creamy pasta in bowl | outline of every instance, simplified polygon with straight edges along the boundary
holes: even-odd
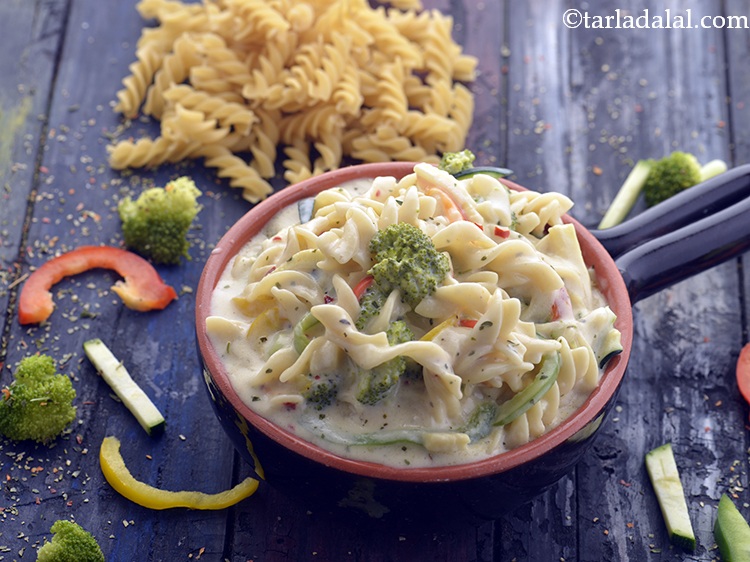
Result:
[[[531,192],[482,172],[459,179],[429,164],[400,163],[353,166],[289,187],[253,209],[221,241],[208,262],[200,286],[196,321],[199,346],[206,368],[206,381],[225,425],[240,429],[242,447],[248,438],[263,463],[263,444],[270,442],[302,458],[352,475],[404,482],[444,482],[469,480],[524,469],[557,448],[564,454],[558,469],[567,470],[594,433],[620,382],[630,348],[630,304],[616,265],[591,235],[566,214],[573,204],[564,194]],[[544,476],[529,486],[537,489],[560,477]]]

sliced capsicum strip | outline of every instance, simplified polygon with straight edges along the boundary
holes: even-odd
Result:
[[[19,320],[21,324],[30,324],[42,322],[49,318],[55,308],[50,288],[64,278],[96,268],[112,269],[125,279],[116,282],[112,289],[123,301],[128,308],[139,311],[145,311],[164,308],[177,297],[175,290],[164,282],[151,264],[143,258],[131,252],[119,248],[104,246],[84,246],[54,258],[45,263],[32,273],[24,285],[19,298]]]
[[[120,441],[115,437],[109,436],[104,438],[100,451],[100,463],[103,474],[110,485],[119,493],[133,502],[150,509],[161,510],[173,508],[184,508],[206,510],[218,510],[229,507],[250,496],[258,489],[259,480],[249,477],[229,490],[215,494],[208,494],[196,491],[170,491],[159,489],[137,480],[132,475],[125,464],[120,452]]]
[[[750,403],[750,343],[747,343],[742,349],[738,358],[736,366],[736,379],[738,387],[743,397],[749,405]]]
[[[473,329],[476,325],[478,321],[476,319],[464,318],[460,318],[456,316],[451,316],[434,327],[421,337],[419,341],[433,341],[439,334],[439,333],[448,328],[458,326],[464,328],[468,328]]]

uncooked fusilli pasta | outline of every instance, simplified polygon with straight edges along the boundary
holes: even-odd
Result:
[[[344,157],[373,161],[403,159],[437,161],[439,152],[462,149],[472,120],[473,100],[470,90],[458,82],[473,80],[477,59],[464,54],[451,37],[453,20],[435,10],[423,12],[420,0],[398,0],[374,9],[364,0],[208,0],[190,5],[178,0],[141,0],[136,8],[145,19],[156,19],[158,26],[145,28],[137,45],[136,58],[117,96],[116,110],[131,119],[141,112],[161,121],[161,134],[157,139],[122,140],[111,146],[110,163],[114,168],[155,166],[183,158],[203,158],[253,203],[272,192],[268,179],[274,176],[277,151],[284,152],[284,177],[291,182],[338,167]],[[253,170],[247,178],[242,178],[243,170]]]

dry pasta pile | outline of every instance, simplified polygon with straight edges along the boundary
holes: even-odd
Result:
[[[435,161],[439,152],[462,150],[473,115],[473,95],[462,83],[474,79],[476,59],[465,54],[452,38],[453,19],[436,11],[420,11],[420,0],[402,0],[374,9],[364,0],[207,0],[195,5],[173,0],[141,0],[136,7],[143,18],[158,20],[158,26],[145,28],[137,44],[136,57],[118,95],[117,111],[130,118],[142,113],[161,121],[159,137],[121,140],[110,147],[110,165],[116,169],[153,166],[201,157],[249,201],[258,202],[273,191],[267,179],[274,176],[278,150],[283,150],[284,177],[290,184],[339,166],[344,155],[367,162],[396,160]]]

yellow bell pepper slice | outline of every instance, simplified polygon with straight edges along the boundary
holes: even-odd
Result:
[[[142,506],[152,509],[159,510],[182,507],[191,509],[210,510],[218,510],[229,507],[250,496],[258,489],[259,480],[249,477],[229,490],[215,494],[210,494],[194,491],[170,491],[159,489],[137,480],[132,475],[128,469],[120,452],[120,441],[116,437],[110,436],[104,438],[100,450],[100,463],[103,474],[110,485],[119,493],[128,499]]]
[[[454,316],[450,317],[434,327],[421,337],[419,341],[430,341],[434,340],[437,335],[445,329],[454,326],[458,323],[458,318]]]
[[[251,340],[259,339],[262,336],[266,336],[279,328],[281,321],[278,309],[276,308],[269,308],[257,316],[250,325],[246,333],[246,337]]]

